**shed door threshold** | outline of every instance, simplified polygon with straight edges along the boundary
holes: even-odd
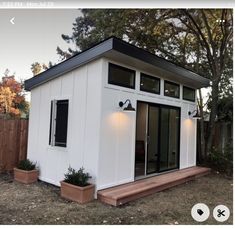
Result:
[[[201,176],[206,175],[210,173],[210,168],[194,166],[194,167],[184,169],[155,176],[139,180],[126,184],[98,191],[97,195],[100,201],[114,206],[118,206],[126,203],[140,198],[166,189],[179,185],[194,179]]]
[[[171,170],[168,170],[163,172],[157,173],[153,173],[145,175],[135,177],[135,181],[142,180],[148,178],[155,177],[156,176],[160,176],[165,174],[170,173],[177,171],[179,171],[179,169],[175,169]]]

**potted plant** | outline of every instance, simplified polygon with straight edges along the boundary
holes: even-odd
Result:
[[[14,168],[14,179],[19,182],[27,184],[33,183],[37,181],[38,177],[38,170],[36,168],[36,163],[33,162],[28,159],[20,161],[17,167],[18,168]]]
[[[67,199],[80,203],[86,203],[94,199],[94,194],[95,188],[94,184],[92,184],[88,183],[88,181],[91,177],[89,174],[84,172],[84,168],[81,168],[77,171],[69,166],[68,171],[65,175],[65,177],[64,181],[61,181],[61,196]]]

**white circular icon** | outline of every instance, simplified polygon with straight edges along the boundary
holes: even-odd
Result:
[[[191,210],[191,214],[193,219],[199,222],[203,222],[208,219],[209,215],[210,215],[210,211],[207,205],[203,203],[198,203],[193,206]]]
[[[229,217],[230,216],[230,212],[229,208],[224,205],[219,205],[215,207],[213,211],[213,216],[218,222],[222,222],[226,221]]]

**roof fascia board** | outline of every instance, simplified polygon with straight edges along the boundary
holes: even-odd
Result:
[[[108,52],[114,50],[120,53],[147,63],[182,77],[187,81],[194,82],[202,87],[208,87],[210,80],[182,67],[178,66],[151,53],[121,40],[115,37],[111,37],[90,48],[53,67],[46,71],[32,78],[25,81],[25,89],[30,90],[44,83],[54,79],[68,72],[73,70],[78,67],[91,61],[98,58]]]
[[[124,54],[128,55],[132,57],[148,63],[161,68],[172,73],[179,75],[182,77],[189,78],[187,79],[197,81],[199,82],[204,86],[209,86],[209,79],[208,79],[182,67],[176,65],[153,54],[125,42],[116,38],[114,38],[113,49]]]

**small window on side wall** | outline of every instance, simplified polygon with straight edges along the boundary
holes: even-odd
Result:
[[[166,81],[164,81],[164,95],[167,96],[177,98],[181,97],[180,96],[180,85],[172,82]]]
[[[183,99],[186,100],[190,101],[195,102],[195,89],[190,88],[185,86],[183,86]]]
[[[143,91],[149,92],[151,93],[160,94],[160,79],[143,73],[141,73],[140,80],[140,90]]]
[[[66,147],[67,145],[67,137],[68,117],[68,111],[69,101],[67,100],[53,100],[52,102],[51,100],[51,105],[50,124],[49,143],[52,146]]]
[[[108,83],[111,84],[115,85],[129,88],[134,89],[135,89],[135,71],[124,67],[109,63]]]

